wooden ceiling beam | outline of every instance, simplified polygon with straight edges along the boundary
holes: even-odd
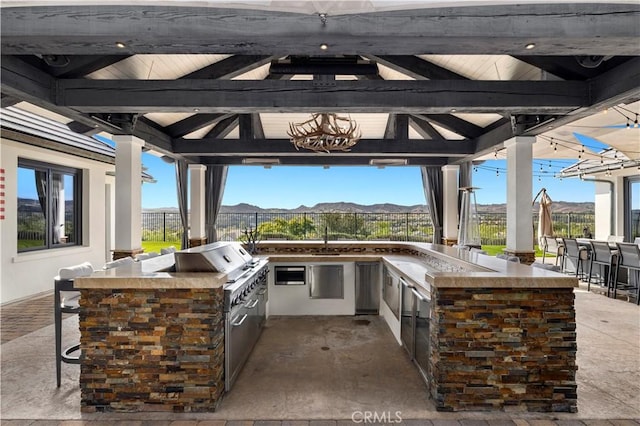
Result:
[[[1,101],[0,99],[1,104],[0,107],[3,108],[9,107],[14,105],[20,102],[20,100],[16,98],[3,94],[1,96]]]
[[[299,112],[333,112],[337,109],[344,112],[446,113],[453,109],[463,112],[489,113],[508,112],[512,114],[537,113],[566,113],[589,104],[589,92],[585,82],[562,81],[482,81],[464,80],[382,81],[368,80],[340,81],[208,80],[99,80],[72,79],[56,81],[56,103],[79,111],[132,113],[163,112],[192,112],[195,106],[204,113]]]
[[[379,63],[418,80],[467,80],[468,78],[454,72],[413,55],[367,55],[367,57]]]
[[[259,113],[252,113],[251,116],[253,132],[253,137],[256,139],[265,139],[264,130],[260,115]]]
[[[623,102],[629,99],[637,99],[640,95],[640,57],[636,57],[603,74],[588,81],[590,89],[591,100],[590,109],[594,112],[610,107]]]
[[[638,18],[640,14],[640,5],[633,3],[549,3],[543,4],[510,4],[386,11],[329,16],[324,25],[315,14],[225,8],[133,5],[69,5],[21,7],[2,7],[0,47],[5,54],[84,54],[189,53],[271,55],[284,55],[294,53],[302,55],[318,55],[318,43],[327,43],[332,51],[342,54],[410,55],[417,54],[531,54],[524,46],[531,41],[536,43],[535,55],[640,55]],[[124,47],[116,46],[118,40],[127,41]]]
[[[268,63],[274,58],[268,55],[234,55],[195,71],[180,78],[183,79],[231,79]]]
[[[426,114],[422,115],[415,115],[418,117],[437,124],[442,127],[455,133],[467,138],[476,138],[483,134],[483,128],[453,115],[447,114]]]
[[[442,135],[426,120],[425,120],[419,116],[409,116],[409,125],[425,139],[441,139]]]
[[[75,56],[71,56],[68,56],[69,64],[62,67],[48,66],[47,70],[52,76],[60,78],[78,78],[83,77],[94,72],[112,65],[125,59],[132,55],[79,55]]]
[[[384,136],[385,139],[395,139],[396,135],[396,114],[392,113],[389,113],[385,129]]]
[[[195,114],[170,125],[165,127],[163,131],[173,138],[179,138],[196,131],[227,118],[233,114],[213,113],[207,114]]]
[[[519,60],[545,71],[557,77],[567,80],[585,80],[594,77],[618,66],[630,59],[629,57],[617,57],[601,56],[591,57],[589,61],[594,66],[586,67],[577,62],[580,57],[572,56],[561,57],[555,56],[535,56],[515,55],[514,57]],[[600,65],[595,65],[598,61]]]
[[[239,123],[239,114],[233,114],[224,119],[220,120],[205,136],[205,140],[207,138],[222,139],[234,130],[234,129]]]
[[[179,139],[173,141],[173,149],[175,153],[187,156],[227,156],[234,155],[257,156],[315,156],[324,154],[311,151],[296,150],[288,139],[221,139],[206,138],[201,140]],[[469,155],[475,152],[475,143],[468,140],[446,140],[441,138],[436,140],[384,139],[362,139],[349,151],[349,155],[356,156],[384,157],[389,156],[401,157],[422,156],[452,157]]]
[[[286,166],[376,166],[370,164],[371,158],[359,156],[350,156],[349,153],[340,153],[338,154],[333,154],[310,156],[268,157],[249,157],[253,159],[262,158],[265,160],[264,164],[245,164],[244,161],[247,157],[243,156],[227,156],[201,157],[193,160],[199,164],[212,165],[243,165],[257,167]],[[406,166],[444,166],[450,161],[445,157],[407,157],[406,160]],[[268,164],[268,161],[279,160],[279,164]]]

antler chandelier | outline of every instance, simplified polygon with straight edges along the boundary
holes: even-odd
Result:
[[[317,152],[344,151],[349,151],[360,140],[361,134],[357,123],[349,118],[342,117],[332,113],[314,113],[311,119],[301,123],[290,123],[288,134],[292,143],[297,150],[303,148]]]

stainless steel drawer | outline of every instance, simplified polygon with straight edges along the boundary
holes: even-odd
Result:
[[[344,299],[344,265],[310,265],[307,269],[307,281],[309,284],[310,298],[317,299]]]

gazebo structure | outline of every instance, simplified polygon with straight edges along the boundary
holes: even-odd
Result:
[[[187,211],[187,190],[191,191],[191,246],[215,240],[214,227],[228,165],[420,165],[433,211],[437,211],[435,242],[454,243],[457,236],[458,186],[469,186],[471,162],[498,155],[507,158],[507,252],[530,262],[533,256],[531,215],[516,214],[531,209],[533,157],[600,159],[599,154],[583,152],[572,132],[612,135],[607,142],[627,160],[610,193],[619,205],[605,233],[620,234],[624,224],[623,189],[640,164],[637,121],[640,110],[640,6],[635,2],[483,2],[477,5],[434,2],[272,2],[249,4],[241,2],[93,2],[40,2],[9,0],[2,3],[0,46],[2,50],[1,78],[2,108],[13,106],[53,117],[75,132],[88,135],[104,132],[116,142],[116,171],[114,184],[89,165],[79,165],[85,209],[79,212],[85,231],[78,243],[98,257],[113,250],[116,257],[140,252],[140,156],[143,148],[177,163],[182,211]],[[290,125],[308,120],[313,113],[337,114],[358,123],[360,135],[346,151],[317,152],[292,145],[289,135]],[[2,240],[2,288],[11,276],[33,273],[32,261],[43,262],[43,255],[20,256],[15,241]],[[14,180],[23,159],[32,160],[40,154],[6,148],[5,140],[18,136],[3,130],[2,163],[7,183]],[[115,239],[91,234],[94,225],[106,227],[109,217],[94,216],[85,206],[104,204],[113,212]],[[6,188],[6,219],[0,222],[3,235],[15,235],[15,187]],[[39,268],[47,285],[54,265]],[[187,169],[191,175],[191,188],[187,188]]]

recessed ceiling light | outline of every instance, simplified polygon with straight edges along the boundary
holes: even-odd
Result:
[[[328,45],[324,43],[320,45],[320,49],[322,50],[326,50],[328,49]]]
[[[455,113],[457,110],[454,108],[453,107],[450,111],[451,113]]]
[[[117,42],[115,43],[116,47],[121,49],[126,47],[126,45],[122,42]]]
[[[530,50],[535,48],[536,46],[536,44],[534,43],[527,43],[529,44],[525,45],[525,49]]]
[[[195,112],[199,112],[200,111],[199,108],[194,108],[193,111]]]

